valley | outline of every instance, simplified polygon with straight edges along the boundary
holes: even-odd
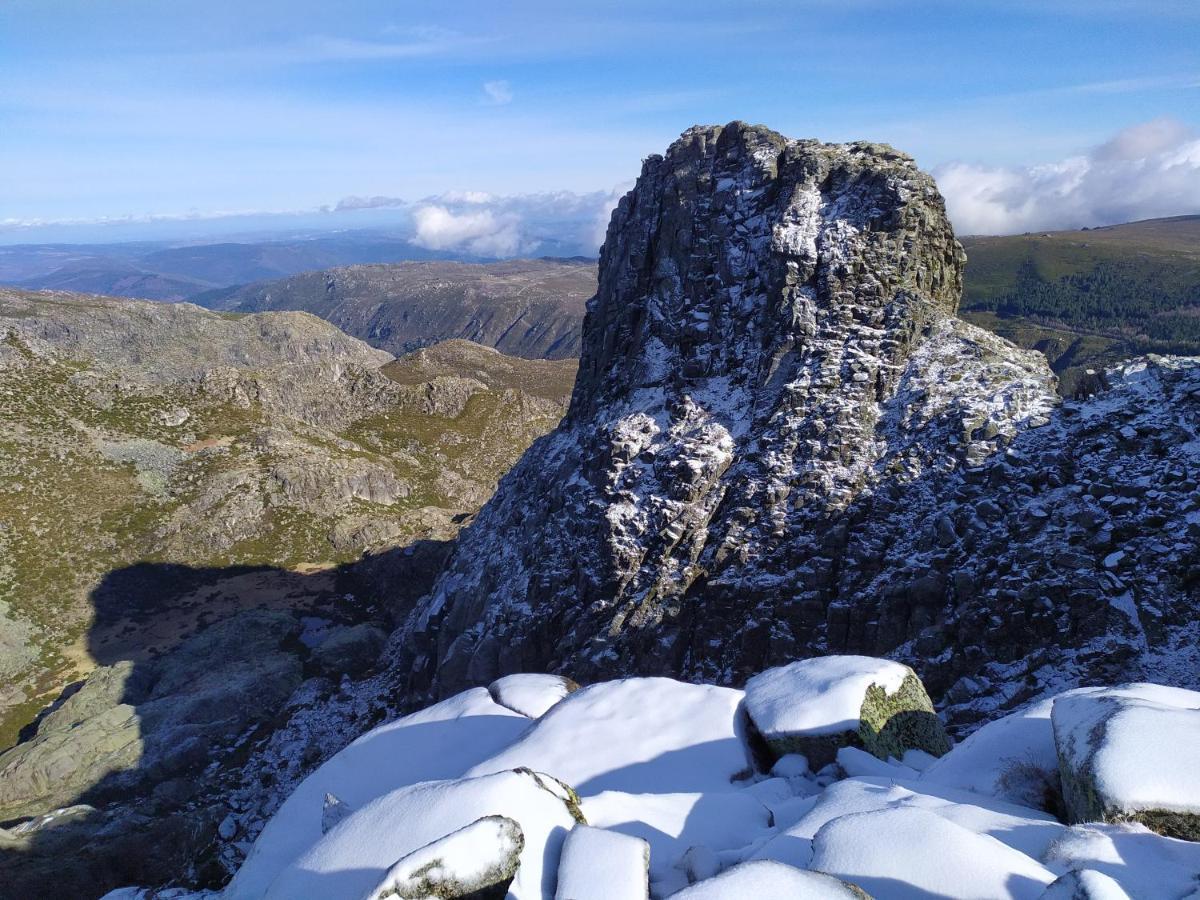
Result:
[[[167,305],[71,294],[0,291],[0,629],[0,746],[12,744],[19,729],[64,686],[98,665],[159,655],[199,628],[249,608],[284,608],[389,624],[387,601],[359,584],[349,605],[347,564],[414,542],[445,543],[489,496],[497,480],[532,440],[553,426],[564,410],[574,376],[574,363],[513,359],[466,342],[446,342],[401,359],[371,348],[307,313],[227,314],[187,305]]]

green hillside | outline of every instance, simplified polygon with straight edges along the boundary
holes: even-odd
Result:
[[[962,241],[968,255],[962,311],[963,317],[1026,347],[1043,350],[1063,382],[1063,393],[1072,394],[1087,368],[1100,368],[1121,358],[1146,352],[1200,354],[1200,216],[1183,216],[1101,228],[999,237],[966,237]]]

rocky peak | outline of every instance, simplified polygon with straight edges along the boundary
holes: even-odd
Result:
[[[935,186],[907,157],[881,145],[793,141],[762,128],[738,124],[689,130],[661,157],[652,157],[613,217],[601,257],[599,292],[587,309],[582,366],[567,419],[529,450],[460,541],[450,567],[392,644],[409,696],[450,693],[510,672],[554,670],[588,681],[619,673],[670,674],[734,684],[764,666],[821,653],[891,653],[919,668],[937,696],[950,690],[952,715],[985,716],[1071,679],[1130,676],[1182,626],[1188,588],[1188,547],[1158,542],[1159,567],[1113,575],[1111,568],[1166,521],[1191,534],[1196,505],[1177,485],[1195,483],[1197,415],[1189,389],[1196,361],[1148,361],[1142,420],[1187,422],[1158,440],[1142,440],[1124,401],[1108,396],[1062,409],[1044,359],[956,319],[963,259]],[[1095,533],[1082,507],[1135,476],[1155,508],[1121,507],[1127,520]],[[984,696],[996,681],[1022,684],[1000,697]],[[1074,575],[1066,579],[1053,560],[1069,552]],[[1155,642],[1140,623],[1154,619]]]
[[[861,351],[895,364],[909,347],[914,329],[935,309],[953,313],[960,297],[964,254],[955,240],[935,184],[906,156],[880,144],[836,145],[790,140],[765,128],[736,123],[689,129],[664,155],[649,157],[633,190],[623,198],[613,216],[601,255],[599,292],[589,306],[581,370],[571,415],[583,419],[641,389],[660,387],[674,394],[736,389],[754,392],[796,380],[790,374],[823,372],[855,385],[854,393],[874,401],[886,393],[893,379],[883,369],[864,379],[842,365]],[[763,411],[769,402],[741,412]]]

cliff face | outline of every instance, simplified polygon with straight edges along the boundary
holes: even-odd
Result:
[[[689,130],[661,157],[651,157],[613,217],[601,257],[599,292],[588,308],[579,376],[567,418],[528,452],[461,540],[451,566],[394,642],[395,663],[413,693],[447,694],[511,671],[559,670],[585,681],[624,672],[667,673],[734,683],[766,665],[819,652],[895,653],[919,666],[933,690],[959,698],[956,715],[973,719],[1038,692],[1051,662],[1061,678],[1134,673],[1158,644],[1165,647],[1190,590],[1185,577],[1195,546],[1159,543],[1157,564],[1118,574],[1110,557],[1155,532],[1140,522],[1115,523],[1110,483],[1134,476],[1158,515],[1194,542],[1197,407],[1195,362],[1147,362],[1106,398],[1058,410],[1053,377],[1042,358],[955,319],[964,260],[933,182],[908,157],[885,146],[792,141],[763,128],[736,123]],[[1019,684],[994,697],[989,681]],[[1151,614],[1164,626],[1153,638],[1145,622]],[[1146,513],[1122,503],[1121,516]]]

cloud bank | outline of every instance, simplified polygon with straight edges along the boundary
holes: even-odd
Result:
[[[1017,168],[993,167],[957,162],[938,167],[933,173],[946,200],[951,220],[959,234],[1002,234],[1098,226],[1165,216],[1200,213],[1200,137],[1175,119],[1161,118],[1127,128],[1086,154],[1049,164]]]
[[[458,252],[483,257],[595,255],[603,241],[612,210],[630,185],[621,185],[610,190],[579,194],[567,191],[501,196],[475,191],[449,192],[415,203],[412,210],[413,242],[427,249]]]

